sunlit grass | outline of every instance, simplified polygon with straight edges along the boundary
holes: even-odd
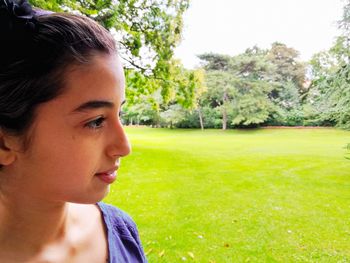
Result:
[[[205,131],[193,130],[176,130],[141,128],[126,128],[133,146],[133,154],[124,159],[117,183],[112,188],[111,192],[105,201],[113,204],[128,212],[137,222],[145,251],[150,262],[325,262],[350,262],[350,160],[345,158],[346,152],[344,148],[350,141],[350,132],[328,129],[291,129],[237,130],[230,131],[212,130]]]

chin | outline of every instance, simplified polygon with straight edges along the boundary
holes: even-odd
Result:
[[[72,198],[74,199],[67,201],[72,203],[87,204],[94,204],[101,201],[103,199],[108,195],[110,188],[109,186],[104,189],[105,190],[96,191],[92,193],[87,194],[83,194],[74,198]]]

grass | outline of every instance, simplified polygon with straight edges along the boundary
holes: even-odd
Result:
[[[133,154],[124,159],[117,183],[112,186],[111,192],[105,201],[113,204],[128,212],[138,224],[141,237],[149,262],[279,262],[350,262],[350,160],[345,158],[346,152],[344,148],[350,141],[350,132],[328,129],[283,129],[237,130],[224,131],[218,130],[177,130],[142,128],[126,128],[133,147]]]

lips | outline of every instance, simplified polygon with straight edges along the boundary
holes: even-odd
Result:
[[[108,184],[109,184],[113,183],[116,179],[117,175],[116,171],[118,168],[119,167],[114,167],[116,168],[110,169],[110,170],[94,174],[99,178],[99,179]]]

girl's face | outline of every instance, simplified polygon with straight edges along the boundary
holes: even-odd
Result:
[[[32,129],[30,145],[28,150],[16,153],[16,160],[8,168],[13,180],[16,190],[25,195],[53,201],[63,201],[83,203],[93,203],[99,201],[108,193],[109,185],[115,178],[114,170],[118,169],[121,157],[130,153],[130,147],[119,117],[121,107],[125,99],[124,80],[123,70],[119,59],[112,55],[102,55],[94,57],[89,65],[75,67],[66,74],[66,89],[62,95],[38,107],[35,121]]]

